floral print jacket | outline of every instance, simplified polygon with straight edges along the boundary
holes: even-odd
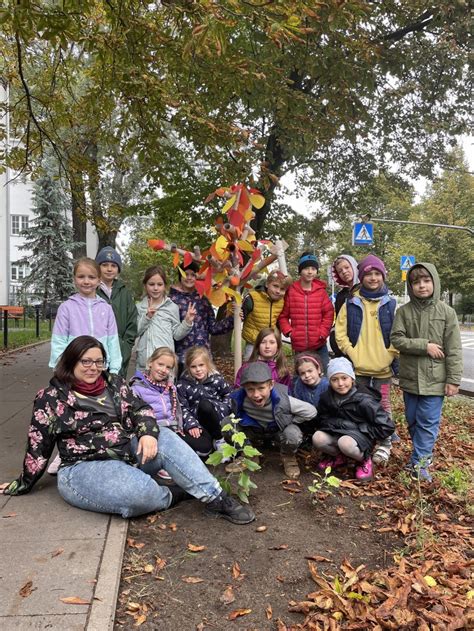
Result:
[[[117,459],[134,464],[134,459],[130,449],[130,440],[134,435],[139,439],[146,434],[158,438],[159,432],[152,409],[134,393],[120,376],[104,372],[108,390],[112,398],[116,412],[116,418],[111,417],[105,413],[84,411],[79,406],[74,392],[54,377],[51,381],[49,387],[38,392],[34,402],[32,418],[29,426],[27,447],[22,474],[7,487],[4,492],[10,495],[19,495],[29,492],[45,471],[56,442],[63,467],[79,461]]]

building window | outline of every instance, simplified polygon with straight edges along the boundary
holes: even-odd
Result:
[[[11,281],[20,281],[24,279],[29,274],[30,270],[28,264],[11,263]]]
[[[29,219],[28,215],[11,215],[11,235],[20,235],[23,230],[28,229],[29,225]]]

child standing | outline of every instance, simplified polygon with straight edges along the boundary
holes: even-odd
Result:
[[[329,382],[327,378],[322,375],[322,365],[319,357],[315,354],[308,352],[298,354],[295,359],[295,369],[296,377],[293,383],[292,390],[293,396],[303,401],[310,403],[317,408],[321,395],[329,388]]]
[[[100,268],[100,284],[96,294],[111,305],[116,319],[122,358],[122,365],[119,373],[122,377],[126,378],[130,358],[137,334],[137,309],[131,293],[126,287],[122,280],[118,278],[122,267],[122,259],[114,248],[108,246],[101,249],[96,256],[96,261]]]
[[[341,308],[336,321],[336,342],[342,353],[348,357],[353,364],[358,383],[373,386],[381,392],[382,404],[387,413],[391,415],[390,391],[391,379],[398,356],[396,349],[390,345],[390,334],[394,319],[396,301],[388,295],[389,290],[385,284],[386,272],[384,263],[377,256],[369,255],[358,264],[360,286]],[[373,455],[373,462],[377,464],[387,464],[391,451],[391,440],[388,438],[377,445]]]
[[[244,358],[245,361],[249,359],[253,351],[257,336],[263,328],[275,328],[278,317],[283,309],[285,293],[291,281],[289,277],[284,275],[281,271],[276,270],[269,273],[263,287],[256,287],[248,292],[243,301],[242,306],[243,317],[244,319],[242,332],[242,336],[247,344],[245,349]]]
[[[358,274],[357,262],[351,255],[342,254],[335,259],[331,268],[332,276],[337,285],[341,287],[336,296],[334,305],[336,318],[342,306],[345,302],[352,294],[353,287],[357,287],[359,281]],[[336,342],[335,335],[335,326],[333,326],[330,336],[330,345],[333,352],[336,357],[343,356]]]
[[[348,458],[358,463],[355,474],[357,479],[362,482],[370,481],[373,475],[370,455],[376,440],[382,440],[389,437],[393,432],[394,428],[393,422],[383,408],[380,401],[381,397],[378,391],[370,387],[355,384],[355,374],[351,363],[344,357],[334,359],[329,362],[327,371],[330,387],[320,398],[316,422],[318,429],[313,436],[313,446],[331,457],[319,462],[318,467],[322,472],[328,467],[334,468],[346,464]]]
[[[304,252],[299,260],[298,266],[299,280],[294,282],[289,288],[285,296],[283,309],[278,319],[278,325],[283,334],[291,337],[292,348],[296,353],[310,350],[318,352],[325,369],[329,359],[328,350],[326,344],[334,318],[334,308],[326,292],[326,284],[317,278],[319,264],[316,256],[310,252]]]
[[[99,340],[105,348],[109,364],[109,371],[118,374],[122,363],[122,359],[116,321],[112,307],[95,294],[100,282],[100,269],[96,262],[92,259],[84,257],[76,261],[73,270],[74,282],[78,292],[59,306],[52,333],[49,367],[54,368],[61,354],[72,340],[81,335],[89,335]]]
[[[156,348],[165,346],[174,350],[174,340],[179,340],[183,338],[191,331],[196,311],[192,302],[188,306],[183,321],[181,322],[177,305],[166,295],[166,285],[167,281],[164,269],[159,266],[152,266],[146,270],[142,281],[145,289],[146,295],[138,305],[138,334],[137,357],[137,370],[145,370],[147,360]]]
[[[240,420],[236,428],[247,436],[247,445],[251,442],[261,442],[268,438],[272,438],[280,442],[280,451],[285,474],[288,478],[295,479],[299,477],[300,471],[296,456],[296,452],[303,439],[303,435],[299,425],[305,421],[309,421],[316,416],[316,408],[312,405],[289,396],[287,387],[273,382],[271,370],[265,362],[258,361],[247,364],[241,375],[241,388],[232,393],[233,405],[233,411]],[[242,459],[238,458],[226,467],[226,471],[231,472],[243,471],[244,467]]]
[[[408,272],[407,285],[410,301],[399,309],[396,314],[391,336],[392,343],[400,352],[400,386],[403,391],[405,406],[405,413],[413,445],[410,466],[417,477],[428,482],[432,481],[429,469],[432,459],[432,455],[439,429],[444,396],[452,396],[457,394],[462,376],[462,350],[459,326],[455,311],[440,299],[440,280],[435,266],[429,263],[420,263],[413,266]]]
[[[213,445],[215,450],[221,450],[225,444],[221,430],[221,421],[231,413],[231,401],[229,395],[232,389],[218,372],[212,361],[208,348],[201,346],[195,346],[188,350],[185,357],[185,369],[177,384],[178,397],[183,411],[183,422],[185,431],[196,439],[210,437],[198,450],[199,455],[209,455]],[[221,462],[227,462],[224,458]]]
[[[283,353],[281,335],[277,329],[269,328],[264,328],[258,333],[249,362],[258,361],[265,362],[270,368],[274,382],[283,384],[290,388],[291,385],[291,376],[287,365],[285,353]],[[235,389],[241,386],[241,375],[243,370],[248,363],[243,364],[236,374],[235,383]]]

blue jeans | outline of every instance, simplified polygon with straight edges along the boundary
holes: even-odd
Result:
[[[315,351],[317,353],[321,360],[323,368],[323,372],[326,373],[329,360],[329,352],[327,347],[327,343],[325,345]]]
[[[119,460],[100,460],[80,462],[58,469],[58,491],[64,500],[75,507],[96,512],[119,514],[126,518],[167,509],[172,501],[171,491],[165,486],[161,486],[151,477],[161,469],[167,470],[175,483],[195,497],[206,503],[212,501],[220,494],[222,489],[217,481],[210,473],[195,452],[178,436],[167,427],[160,429],[157,454],[154,459],[136,467]],[[138,440],[134,437],[131,442],[132,451],[136,452]]]
[[[431,462],[433,449],[439,431],[441,414],[444,396],[428,396],[420,395],[404,392],[405,414],[409,431],[413,445],[413,449],[411,457],[411,464],[414,465],[420,464],[425,467]]]

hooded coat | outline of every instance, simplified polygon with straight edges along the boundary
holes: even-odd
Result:
[[[96,294],[111,305],[116,319],[122,358],[122,367],[120,374],[125,377],[131,354],[137,334],[137,309],[131,293],[127,288],[122,280],[118,278],[114,280],[110,297],[99,287]]]
[[[337,257],[332,264],[331,269],[332,277],[337,285],[342,288],[337,292],[334,305],[336,318],[343,304],[351,297],[354,290],[358,288],[359,281],[357,261],[350,255],[342,254]],[[336,269],[336,263],[341,259],[345,259],[351,266],[353,273],[353,278],[352,283],[349,287],[340,277]],[[330,345],[335,357],[340,357],[344,355],[336,343],[335,334],[335,326],[333,326],[330,335]]]
[[[429,263],[417,263],[410,271],[417,267],[424,267],[432,277],[434,290],[432,297],[421,299],[414,296],[411,284],[407,281],[407,289],[411,300],[397,310],[391,334],[391,343],[400,353],[399,383],[401,388],[409,393],[427,396],[444,396],[446,384],[460,385],[463,369],[460,331],[456,313],[452,308],[440,299],[441,290],[439,277],[435,266]],[[439,344],[444,351],[444,358],[436,359],[429,356],[427,352],[428,342]]]

